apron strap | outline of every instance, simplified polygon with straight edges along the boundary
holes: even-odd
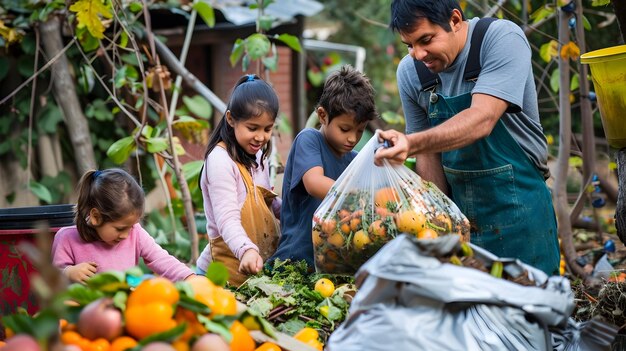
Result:
[[[491,17],[486,17],[478,20],[478,21],[472,32],[470,49],[464,72],[464,80],[472,80],[477,78],[481,70],[480,59],[480,52],[484,36],[491,23],[498,19]],[[435,87],[441,82],[439,75],[428,70],[422,62],[414,59],[414,65],[422,86],[421,90],[428,90]]]

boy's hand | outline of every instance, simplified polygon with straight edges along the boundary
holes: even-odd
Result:
[[[97,263],[93,262],[84,262],[73,266],[68,266],[63,269],[64,274],[69,278],[71,282],[77,282],[85,285],[86,280],[93,276],[97,271]]]
[[[263,259],[256,250],[252,249],[248,249],[244,254],[241,259],[239,269],[240,272],[246,274],[256,274],[262,269],[263,265]]]

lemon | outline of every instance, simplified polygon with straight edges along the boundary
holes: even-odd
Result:
[[[362,230],[358,230],[354,235],[352,242],[357,251],[361,251],[365,246],[371,243],[371,240],[366,232]]]
[[[243,317],[242,324],[249,330],[260,330],[261,326],[255,317],[251,315],[249,315],[244,318]]]
[[[325,278],[322,278],[317,281],[315,285],[314,290],[320,293],[324,298],[329,297],[334,293],[335,289],[334,284],[329,279]]]

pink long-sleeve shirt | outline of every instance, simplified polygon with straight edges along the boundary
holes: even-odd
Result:
[[[85,262],[96,262],[98,266],[98,272],[113,271],[124,271],[139,264],[139,259],[143,258],[146,265],[155,273],[174,281],[183,280],[194,273],[191,269],[158,245],[155,241],[138,222],[131,228],[128,238],[113,246],[100,241],[86,242],[81,239],[76,226],[61,228],[55,235],[52,247],[53,263],[56,267],[63,268]]]
[[[215,239],[221,236],[236,258],[240,260],[244,253],[250,248],[258,251],[258,247],[250,240],[241,223],[241,210],[247,194],[244,181],[240,171],[235,162],[231,159],[226,150],[221,147],[215,147],[207,157],[201,176],[200,184],[202,191],[204,203],[204,210],[207,221],[206,227],[209,238]],[[269,168],[266,161],[263,168],[259,167],[251,171],[252,179],[255,185],[271,189],[269,178]],[[205,270],[212,259],[209,245],[207,244],[197,261],[198,268]],[[281,200],[277,197],[272,204],[272,210],[275,216],[279,219]],[[257,153],[257,163],[260,164],[262,152]]]

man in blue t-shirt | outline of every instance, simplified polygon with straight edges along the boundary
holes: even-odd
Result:
[[[353,149],[360,140],[368,122],[377,117],[374,99],[374,90],[366,76],[347,65],[328,76],[316,110],[321,126],[319,130],[308,128],[303,130],[296,136],[288,157],[283,180],[281,218],[281,238],[277,251],[268,261],[276,259],[297,261],[305,260],[310,267],[314,267],[312,235],[312,221],[314,213],[336,180],[347,167],[357,154]]]

